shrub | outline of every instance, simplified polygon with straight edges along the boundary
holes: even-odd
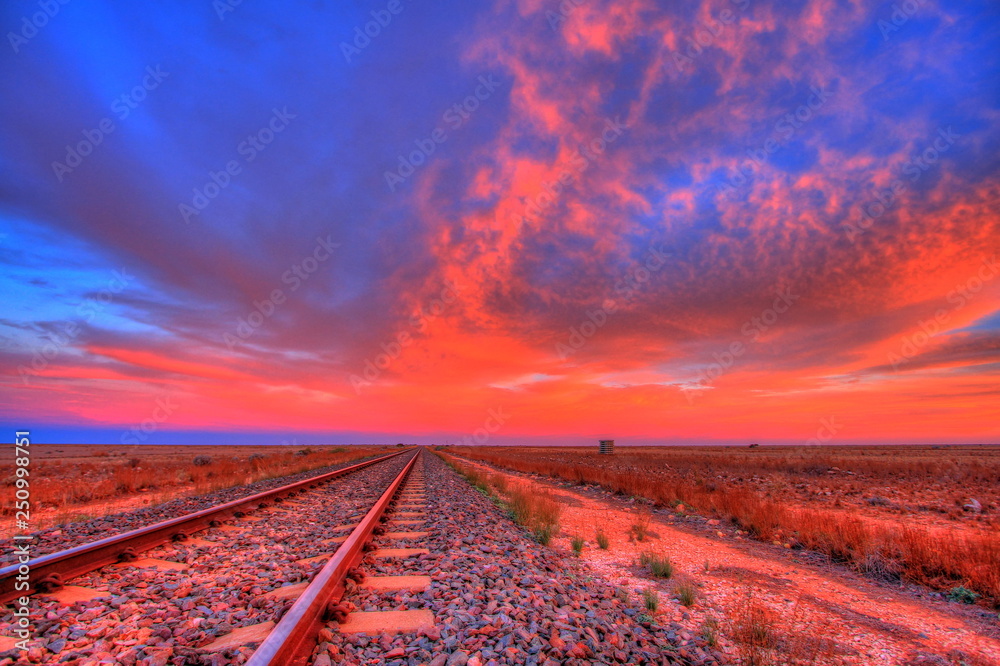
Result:
[[[533,529],[533,535],[537,543],[548,546],[555,532],[555,527],[550,525],[544,525]]]
[[[500,493],[506,493],[508,488],[508,483],[507,478],[503,473],[496,472],[490,477],[490,482]]]
[[[577,556],[580,556],[582,552],[585,543],[583,538],[579,536],[574,536],[571,541],[571,545],[574,552]]]
[[[657,611],[659,602],[659,596],[657,590],[650,588],[643,591],[644,605],[647,610],[651,612]]]
[[[980,595],[962,586],[954,587],[947,593],[948,600],[969,604],[973,604],[979,599]]]
[[[773,654],[778,645],[777,620],[775,613],[753,597],[748,597],[744,603],[737,609],[732,628],[731,637],[736,644],[746,666],[763,666],[773,663]]]
[[[704,621],[702,628],[702,636],[708,646],[715,648],[718,644],[718,621],[710,617]]]
[[[211,457],[203,455],[198,455],[193,460],[193,465],[198,466],[206,466],[211,465],[212,461]]]
[[[596,536],[596,541],[598,545],[601,549],[606,550],[609,548],[610,544],[609,538],[606,533],[602,529],[598,529]]]
[[[648,507],[642,507],[638,512],[635,520],[630,529],[630,541],[633,537],[637,541],[642,542],[648,536],[652,513]]]
[[[643,552],[640,556],[640,564],[649,568],[651,574],[655,577],[668,579],[672,577],[673,573],[673,567],[668,557],[648,552]]]
[[[687,581],[677,584],[676,591],[680,603],[686,607],[690,607],[694,605],[697,597],[697,588],[691,583]]]

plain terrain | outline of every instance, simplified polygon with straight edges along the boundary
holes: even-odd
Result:
[[[170,499],[201,494],[220,489],[318,468],[391,451],[394,447],[350,446],[277,447],[273,446],[137,446],[115,445],[55,445],[33,444],[31,448],[30,479],[30,531],[55,525],[155,505]],[[0,502],[0,529],[11,534],[14,523],[14,494],[16,478],[12,464],[0,483],[10,499]],[[13,461],[14,447],[8,443],[0,448],[4,460]]]
[[[809,549],[876,579],[912,581],[995,608],[1000,600],[1000,446],[760,447],[619,447],[613,456],[600,456],[594,448],[495,447],[449,447],[450,453],[502,467],[582,484],[596,484],[619,494],[647,499],[659,506],[673,506],[731,522],[751,537],[795,549]]]

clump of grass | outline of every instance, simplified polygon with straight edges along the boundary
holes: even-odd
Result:
[[[488,477],[480,471],[477,467],[467,466],[463,466],[459,471],[464,475],[469,483],[478,491],[485,495],[490,495]]]
[[[495,489],[501,493],[505,493],[508,488],[508,481],[506,476],[499,472],[495,472],[490,479],[490,483]]]
[[[635,540],[641,542],[645,540],[649,534],[649,530],[652,514],[651,509],[644,505],[637,513],[634,521],[630,528],[630,540]]]
[[[598,545],[602,550],[608,550],[610,543],[609,538],[603,529],[599,528],[596,533],[595,537]]]
[[[718,644],[718,623],[715,618],[709,617],[703,622],[701,634],[703,639],[709,647],[715,648]]]
[[[688,581],[684,581],[677,584],[675,591],[681,604],[687,607],[691,607],[695,604],[697,597],[697,589],[695,585]]]
[[[550,544],[555,532],[555,527],[546,525],[535,528],[532,532],[533,536],[538,543],[546,546]]]
[[[560,512],[560,506],[549,493],[530,489],[520,485],[510,487],[507,494],[510,507],[515,522],[527,528],[534,534],[537,541],[544,545],[548,545],[551,539],[558,532],[558,520]]]
[[[667,556],[657,554],[648,552],[643,552],[640,556],[640,564],[649,568],[650,573],[655,577],[668,579],[672,577],[673,573],[673,565]]]
[[[578,558],[582,553],[585,542],[583,538],[579,536],[574,536],[571,541],[572,549]]]
[[[659,596],[657,591],[651,588],[647,588],[643,592],[644,605],[646,609],[651,612],[656,612],[659,604]]]
[[[765,666],[774,662],[773,657],[778,644],[777,619],[776,614],[756,598],[749,596],[743,604],[736,610],[731,635],[742,657],[742,663],[748,666]]]
[[[212,462],[212,458],[208,456],[203,455],[199,455],[194,458],[192,462],[196,466],[209,466]]]

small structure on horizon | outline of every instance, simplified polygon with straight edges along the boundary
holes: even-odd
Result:
[[[599,440],[599,453],[603,455],[613,455],[614,451],[614,440]]]

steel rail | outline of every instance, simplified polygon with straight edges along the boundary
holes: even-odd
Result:
[[[421,453],[419,449],[411,459],[303,592],[289,609],[247,662],[245,666],[299,666],[306,664],[317,644],[318,633],[326,619],[327,609],[343,596],[345,586],[344,582],[348,572],[358,564],[364,555],[364,549],[380,519],[414,466]]]
[[[279,501],[285,497],[412,451],[407,449],[306,479],[171,519],[30,560],[26,563],[14,564],[0,569],[0,604],[39,591],[38,583],[46,579],[65,583],[70,579],[110,564],[134,559],[136,554],[170,541],[182,540],[194,533],[219,524],[221,520],[236,516],[242,509],[261,508],[269,501]],[[30,577],[28,589],[20,589],[26,577]],[[31,573],[25,577],[23,566]]]

